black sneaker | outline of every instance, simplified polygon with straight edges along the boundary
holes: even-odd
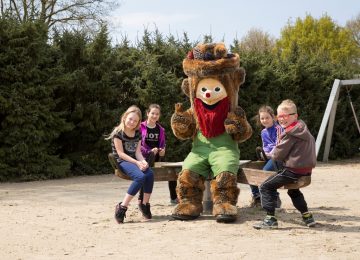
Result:
[[[121,205],[121,201],[120,203],[116,205],[115,212],[115,218],[118,224],[122,223],[124,222],[124,218],[126,218],[126,215],[127,207]]]
[[[150,203],[145,204],[147,205],[141,203],[140,205],[139,203],[139,209],[142,214],[144,218],[149,219],[153,218],[152,217],[152,214],[150,208]]]
[[[252,226],[256,229],[274,229],[278,228],[278,224],[277,219],[273,216],[267,215],[263,221]]]
[[[151,218],[152,220],[152,214],[150,208],[150,203],[147,203],[146,206],[147,214],[150,220]]]
[[[302,217],[303,221],[306,225],[306,226],[310,227],[314,227],[316,224],[315,220],[314,219],[312,214],[308,212],[306,212],[302,214]]]
[[[261,200],[259,195],[257,196],[252,196],[252,198],[250,202],[250,206],[251,208],[260,207],[261,205]]]

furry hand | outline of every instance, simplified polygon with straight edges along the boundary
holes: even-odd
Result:
[[[172,115],[171,120],[171,126],[174,133],[178,138],[185,139],[192,137],[193,133],[194,133],[196,124],[192,115],[189,111],[184,111],[182,103],[177,103],[175,106],[175,113]]]
[[[227,117],[224,122],[224,125],[227,133],[232,134],[239,133],[243,133],[244,131],[243,127],[242,126],[241,121],[246,120],[245,112],[244,111],[241,107],[237,107],[234,111],[235,112],[229,112]]]
[[[229,112],[227,117],[224,122],[225,129],[228,134],[232,134],[235,140],[242,142],[249,138],[250,137],[252,133],[252,129],[246,118],[246,116],[244,110],[240,107],[236,107],[234,111],[233,112]]]

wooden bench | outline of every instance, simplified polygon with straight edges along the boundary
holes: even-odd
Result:
[[[237,183],[249,184],[258,186],[264,182],[269,177],[276,174],[276,172],[270,171],[262,171],[265,162],[261,161],[239,160],[239,169],[237,179]],[[153,168],[154,174],[154,181],[176,181],[179,173],[182,168],[182,162],[156,162]],[[309,185],[311,182],[311,176],[305,176],[300,178],[298,182],[293,184],[286,184],[283,188],[287,189],[291,189],[302,188]],[[121,171],[118,167],[116,160],[113,155],[114,154],[109,154],[108,157],[111,164],[115,172],[115,175],[123,179],[130,180],[130,178]]]
[[[255,185],[258,186],[262,184],[265,180],[271,176],[276,174],[276,172],[270,171],[263,171],[262,169],[265,163],[266,162],[261,161],[239,160],[239,168],[237,176],[237,181],[238,183]],[[156,162],[152,168],[154,173],[154,181],[176,181],[179,173],[182,168],[182,162]],[[203,200],[204,212],[210,213],[212,209],[212,204],[210,188],[210,178],[205,183],[205,190]],[[309,185],[311,182],[311,176],[305,176],[300,178],[299,178],[298,182],[291,184],[287,184],[281,188],[288,189],[293,189],[302,188]],[[115,171],[115,175],[123,179],[128,180],[132,180],[120,170],[113,154],[109,153],[108,156],[110,163]]]

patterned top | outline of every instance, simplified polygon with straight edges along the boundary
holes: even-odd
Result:
[[[125,160],[120,158],[117,152],[115,147],[114,140],[116,138],[120,139],[122,142],[123,150],[126,154],[135,159],[136,159],[135,155],[137,146],[139,142],[141,139],[141,134],[139,130],[136,130],[135,133],[134,137],[130,137],[128,136],[121,130],[114,136],[111,143],[112,147],[112,152],[114,155],[118,163],[120,163]]]

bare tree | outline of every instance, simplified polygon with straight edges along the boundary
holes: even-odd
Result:
[[[360,47],[360,13],[356,16],[357,17],[346,22],[346,28],[350,30],[351,33],[353,38],[359,47]]]
[[[262,31],[262,30],[254,28],[253,28],[251,29],[250,29],[246,36],[243,37],[240,42],[239,45],[241,51],[248,52],[254,51],[255,52],[265,52],[269,51],[273,48],[275,43],[275,39],[267,33]]]
[[[69,25],[73,26],[79,25],[84,26],[92,24],[95,22],[102,22],[102,17],[104,17],[108,11],[112,10],[117,7],[116,0],[0,0],[0,17],[11,16],[21,22],[32,21],[38,20],[44,22],[49,28],[62,26],[65,27]]]

